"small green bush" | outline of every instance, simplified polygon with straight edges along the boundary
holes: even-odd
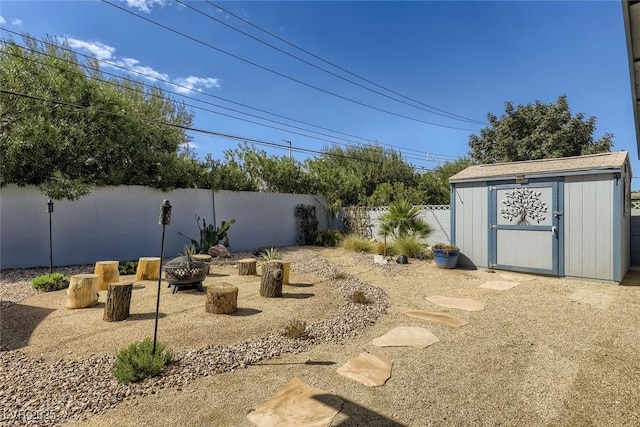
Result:
[[[285,326],[284,333],[287,338],[294,339],[302,339],[307,338],[308,334],[306,330],[306,322],[298,320],[292,320],[289,324]]]
[[[393,245],[396,252],[400,255],[404,255],[410,258],[422,258],[425,251],[425,246],[414,236],[402,236],[404,237],[399,237],[394,240]]]
[[[70,278],[60,273],[50,273],[52,274],[47,274],[36,277],[32,282],[32,287],[39,291],[45,292],[54,291],[62,289],[68,288],[70,280]]]
[[[172,352],[163,342],[157,342],[155,355],[153,352],[153,340],[150,338],[146,338],[142,341],[133,343],[128,347],[120,350],[114,363],[111,369],[112,373],[119,382],[124,384],[141,381],[145,378],[155,376],[161,373],[165,365],[169,364],[174,356]]]
[[[373,243],[356,235],[352,234],[351,235],[345,236],[342,242],[342,247],[347,250],[358,252],[362,252],[369,253],[373,251],[374,247]]]
[[[126,275],[136,274],[138,264],[138,260],[133,260],[129,261],[126,261],[120,262],[118,267],[119,271],[119,274]]]
[[[315,245],[320,246],[331,247],[335,247],[340,241],[342,237],[341,233],[337,230],[332,230],[328,229],[324,230],[318,232],[317,237],[316,235]]]
[[[272,248],[266,249],[260,254],[261,258],[267,261],[273,260],[277,260],[281,259],[280,253],[279,252],[277,248],[271,247]]]

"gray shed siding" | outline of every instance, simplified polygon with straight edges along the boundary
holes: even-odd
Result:
[[[623,182],[627,185],[619,185],[617,189],[620,195],[620,206],[622,214],[622,219],[620,233],[620,241],[621,253],[620,260],[621,264],[620,268],[622,280],[625,277],[631,266],[631,208],[630,193],[627,197],[627,192],[630,191],[631,185],[631,177],[628,168],[625,168],[624,178]]]
[[[453,186],[454,208],[455,234],[453,243],[460,248],[461,253],[471,260],[476,267],[488,267],[488,191],[485,182],[477,182],[475,183],[466,183],[456,184]]]
[[[614,275],[613,243],[614,229],[614,212],[612,208],[614,199],[614,189],[615,181],[610,174],[567,176],[565,180],[564,198],[565,202],[565,240],[565,275],[570,276],[606,280],[612,280]]]

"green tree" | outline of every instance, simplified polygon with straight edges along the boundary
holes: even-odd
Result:
[[[554,104],[546,104],[540,101],[515,107],[512,102],[505,102],[505,112],[499,119],[495,114],[488,113],[489,125],[481,130],[479,135],[472,134],[469,141],[471,158],[480,163],[507,162],[584,155],[611,151],[613,144],[613,136],[607,133],[597,140],[593,135],[596,129],[596,117],[585,118],[583,113],[572,115],[566,95],[561,95]]]
[[[41,43],[25,36],[23,44],[4,38],[0,44],[0,86],[5,92],[0,93],[0,149],[2,156],[0,167],[0,186],[10,184],[39,186],[45,194],[54,199],[66,198],[72,200],[87,194],[92,186],[115,185],[144,185],[165,189],[195,186],[205,170],[185,147],[189,141],[184,129],[192,124],[192,115],[179,103],[168,97],[158,88],[149,89],[141,83],[117,78],[107,79],[103,77],[95,60],[80,63],[75,55],[69,51],[66,43],[50,39]]]

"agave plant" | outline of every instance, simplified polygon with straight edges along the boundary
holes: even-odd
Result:
[[[270,249],[266,249],[262,252],[261,256],[265,261],[276,260],[281,259],[281,258],[280,254],[276,248],[272,247]]]

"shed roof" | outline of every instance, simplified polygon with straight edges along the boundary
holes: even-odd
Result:
[[[628,160],[628,153],[624,151],[572,157],[503,163],[487,164],[471,166],[451,177],[449,182],[482,181],[495,178],[514,178],[523,175],[527,177],[550,175],[551,176],[559,176],[582,171],[601,171],[621,170]]]

